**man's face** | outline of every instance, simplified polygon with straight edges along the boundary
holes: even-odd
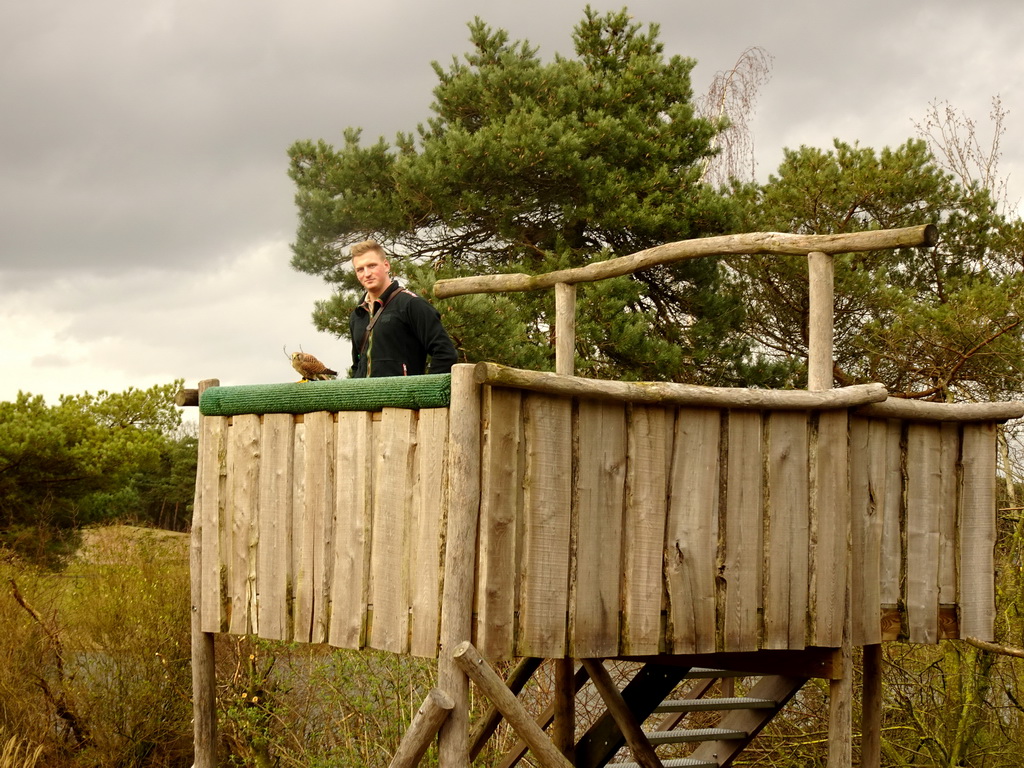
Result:
[[[362,286],[372,298],[378,298],[390,284],[390,263],[383,255],[376,251],[370,251],[352,258],[352,265],[356,276]]]

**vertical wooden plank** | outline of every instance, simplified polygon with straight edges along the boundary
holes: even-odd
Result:
[[[483,387],[483,433],[477,593],[475,598],[477,615],[476,644],[482,654],[488,659],[505,659],[514,657],[514,644],[517,562],[517,521],[522,502],[522,466],[520,460],[522,431],[521,393],[517,390]]]
[[[295,417],[293,457],[293,523],[291,533],[291,564],[290,589],[288,595],[291,613],[292,640],[298,642],[309,642],[311,636],[313,595],[312,572],[314,531],[311,510],[307,503],[306,440],[305,416]]]
[[[681,408],[678,412],[673,443],[669,515],[667,525],[665,559],[673,653],[707,653],[716,651],[716,592],[715,587],[719,518],[719,485],[721,414],[718,410]]]
[[[217,745],[216,676],[214,634],[201,629],[203,596],[202,592],[203,562],[202,540],[204,473],[204,458],[208,449],[205,440],[207,429],[205,421],[208,417],[201,415],[199,422],[198,461],[192,525],[189,548],[191,618],[190,625],[190,645],[192,670],[194,759],[194,768],[215,768]],[[207,388],[220,384],[215,378],[199,382],[200,397]]]
[[[624,534],[624,560],[622,654],[642,655],[658,653],[662,628],[663,564],[669,492],[669,466],[675,414],[664,407],[634,406],[628,410],[626,490]]]
[[[268,639],[290,640],[288,593],[292,570],[290,533],[292,524],[294,421],[292,414],[268,414],[263,417],[261,439],[263,450],[260,474],[259,540],[257,582],[257,618],[260,636]]]
[[[373,503],[370,566],[370,597],[373,609],[369,644],[374,648],[400,653],[408,652],[410,594],[409,545],[412,505],[412,487],[415,452],[416,411],[402,408],[385,408],[382,412],[378,443],[376,447],[374,476],[382,481],[376,486]]]
[[[884,472],[884,492],[881,497],[882,534],[880,576],[880,599],[883,606],[895,606],[902,601],[902,576],[904,548],[902,542],[904,503],[903,449],[902,442],[903,424],[896,420],[872,422],[872,446],[878,446],[879,451],[884,450],[885,459]]]
[[[473,365],[457,364],[452,368],[449,428],[449,459],[443,497],[448,505],[444,571],[444,589],[441,622],[441,648],[438,658],[438,687],[450,695],[455,705],[439,731],[438,768],[465,768],[470,764],[468,732],[469,724],[469,679],[453,657],[462,643],[468,643],[472,628],[473,587],[481,488],[480,484],[481,420],[480,386],[475,382]]]
[[[443,493],[448,443],[448,408],[420,410],[417,428],[417,444],[415,458],[415,479],[414,483],[411,618],[412,623],[410,645],[411,654],[434,659],[438,653],[440,617],[440,594],[444,521]]]
[[[764,580],[764,630],[763,647],[773,649],[800,649],[804,647],[807,633],[807,619],[809,579],[808,547],[809,541],[809,488],[808,443],[809,435],[808,414],[801,412],[775,412],[768,415],[767,476],[767,507],[765,511]]]
[[[758,614],[761,596],[763,548],[763,479],[761,414],[757,412],[731,411],[728,420],[727,490],[724,508],[725,524],[724,556],[721,577],[724,583],[723,605],[724,651],[742,651],[757,650],[759,642]]]
[[[958,576],[959,629],[961,638],[972,637],[987,641],[994,641],[995,595],[995,574],[994,551],[996,536],[996,425],[989,423],[970,423],[963,426],[962,455],[962,483],[959,492],[959,561]]]
[[[229,580],[230,612],[229,633],[242,635],[257,632],[255,618],[258,527],[260,457],[261,453],[261,421],[258,415],[246,414],[233,416],[228,456],[231,506],[232,510],[231,521],[232,528],[230,561],[231,565]]]
[[[334,646],[355,649],[361,648],[365,641],[365,628],[368,600],[368,582],[372,491],[374,487],[372,414],[360,411],[338,412],[336,424],[334,527],[333,531],[334,551],[330,597],[331,601],[329,643]]]
[[[957,517],[960,458],[960,424],[954,422],[938,424],[940,445],[939,468],[939,505],[936,510],[939,533],[939,557],[938,600],[940,605],[955,605],[957,597]]]
[[[575,658],[599,658],[617,655],[619,644],[619,621],[626,455],[625,407],[620,403],[607,403],[584,400],[578,406],[578,464],[573,499],[578,524],[574,594],[570,594],[573,612],[570,618],[570,654]]]
[[[941,446],[938,426],[934,424],[909,424],[907,436],[907,515],[906,598],[909,638],[910,642],[934,644],[938,638],[939,599],[938,587],[939,532],[937,511],[940,506],[940,462]]]
[[[888,471],[887,449],[888,445],[886,422],[853,417],[850,424],[851,510],[852,557],[851,574],[852,645],[868,645],[881,643],[881,612],[883,517]]]
[[[848,596],[847,589],[850,543],[850,503],[847,410],[821,412],[818,416],[817,431],[811,447],[811,466],[812,596],[813,621],[811,644],[827,647],[838,647],[842,644]]]
[[[226,492],[227,465],[226,461],[227,417],[203,417],[201,440],[204,449],[201,455],[202,501],[201,509],[202,565],[201,575],[202,592],[201,627],[203,632],[221,632],[226,626],[225,595],[222,591],[226,552],[222,551],[224,529],[227,525]]]
[[[524,437],[526,452],[524,503],[523,561],[520,614],[521,625],[516,655],[556,658],[566,653],[571,489],[571,399],[529,393],[524,398]]]
[[[325,411],[306,414],[304,418],[306,447],[304,470],[305,501],[310,539],[303,544],[311,551],[308,560],[309,599],[311,603],[308,636],[313,643],[327,642],[329,623],[329,590],[333,548],[333,512],[335,493],[334,482],[335,460],[334,449],[335,427],[333,414]]]

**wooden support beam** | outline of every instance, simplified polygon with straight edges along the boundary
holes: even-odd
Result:
[[[454,707],[454,702],[448,694],[437,688],[433,688],[428,694],[412,721],[390,763],[388,768],[416,768],[442,724]]]
[[[863,647],[863,682],[861,736],[861,768],[881,768],[881,725],[882,703],[881,671],[882,663],[882,645],[872,644]]]
[[[444,595],[440,623],[441,650],[438,661],[438,685],[452,697],[454,704],[453,712],[442,724],[439,736],[439,768],[466,768],[469,763],[468,741],[469,719],[469,688],[466,676],[453,661],[452,650],[471,637],[477,524],[480,501],[480,422],[481,408],[479,390],[473,379],[473,366],[459,363],[452,368],[447,485],[448,522],[444,569]]]
[[[193,768],[216,768],[216,686],[214,634],[202,631],[202,576],[203,564],[201,510],[201,478],[197,478],[194,517],[190,538],[191,642],[194,742],[194,757]],[[199,393],[210,387],[219,386],[219,379],[210,379],[199,382]],[[199,455],[203,456],[202,429],[200,429]]]
[[[643,768],[663,768],[663,765],[643,731],[641,726],[626,703],[601,660],[597,659],[580,659],[582,663],[626,740],[637,763]]]
[[[485,714],[481,717],[470,736],[469,741],[470,761],[474,760],[479,755],[487,741],[498,727],[502,718],[501,712],[493,704]],[[506,682],[506,686],[514,695],[518,695],[532,676],[540,666],[543,660],[535,657],[524,657],[509,676]]]
[[[575,741],[575,729],[576,719],[575,715],[576,687],[574,683],[575,675],[575,664],[572,658],[552,659],[555,668],[554,711],[553,740],[556,747],[569,761],[574,761]]]
[[[457,647],[452,657],[456,664],[470,677],[480,690],[502,713],[511,726],[527,743],[536,758],[544,768],[574,768],[571,764],[559,751],[497,674],[486,662],[468,640]]]
[[[808,253],[809,287],[808,351],[808,389],[812,391],[831,390],[833,380],[834,298],[834,268],[833,257],[819,251]]]
[[[557,374],[570,375],[574,373],[576,308],[576,284],[558,283],[555,287],[555,370]]]

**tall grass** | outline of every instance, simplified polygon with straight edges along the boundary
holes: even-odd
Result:
[[[38,765],[44,748],[40,745],[33,747],[26,741],[16,736],[10,736],[4,741],[0,738],[0,768],[34,768]]]

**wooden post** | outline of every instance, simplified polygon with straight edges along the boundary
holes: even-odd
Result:
[[[389,768],[416,768],[441,725],[454,706],[453,700],[442,690],[434,688],[428,694],[409,727],[389,765]]]
[[[871,644],[863,647],[863,679],[861,739],[861,768],[881,768],[881,721],[882,699],[881,681],[882,649],[881,644]]]
[[[194,736],[194,768],[216,768],[216,691],[214,633],[202,631],[201,599],[202,571],[201,478],[197,478],[193,522],[190,537],[191,644]],[[205,389],[219,385],[219,379],[201,380],[198,391],[200,396]],[[203,438],[204,431],[200,428],[199,456],[202,457],[204,449]]]
[[[544,768],[573,768],[572,764],[557,750],[549,738],[495,672],[480,655],[470,642],[465,641],[454,651],[453,658],[460,668],[471,677],[483,694],[501,711],[505,718],[523,740],[527,742],[534,755]],[[469,762],[465,762],[462,768],[467,768]]]
[[[439,734],[439,768],[467,768],[469,764],[468,730],[469,726],[469,680],[452,657],[455,648],[471,637],[477,528],[480,494],[480,403],[479,388],[474,379],[474,365],[458,364],[452,368],[449,438],[449,459],[446,496],[448,509],[440,635],[441,646],[438,661],[438,686],[449,694],[454,702],[453,710],[441,726]]]
[[[833,375],[833,345],[834,329],[833,324],[834,302],[834,269],[833,256],[820,252],[812,252],[808,254],[809,282],[808,359],[808,389],[814,391],[827,390],[832,387]]]
[[[574,371],[576,305],[576,284],[558,283],[555,286],[555,302],[556,308],[555,329],[556,373],[564,375],[573,375]]]
[[[552,660],[554,667],[554,705],[553,740],[556,747],[570,762],[574,762],[575,742],[575,700],[576,692],[574,662],[572,658],[557,658]]]

